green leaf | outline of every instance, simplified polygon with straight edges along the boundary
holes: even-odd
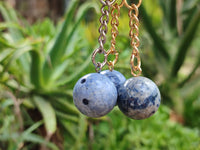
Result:
[[[77,4],[75,2],[74,5],[75,5],[72,10],[70,10],[68,14],[61,30],[61,32],[56,39],[56,41],[50,52],[50,61],[51,67],[48,62],[45,63],[44,68],[44,74],[46,81],[51,80],[51,76],[54,69],[57,69],[57,66],[61,65],[62,61],[62,59],[65,54],[66,49],[69,43],[76,31],[81,22],[84,18],[85,14],[89,9],[94,8],[95,8],[96,11],[98,9],[98,5],[96,3],[92,2],[87,2],[83,4],[78,10],[75,22],[74,21],[72,22],[72,18],[70,17],[74,16],[70,13],[74,12]],[[74,23],[71,29],[69,26],[69,24],[70,20],[72,24],[73,23]],[[73,16],[69,16],[69,14],[71,15]]]
[[[170,4],[170,0],[159,0],[160,5],[162,9],[164,15],[163,18],[167,23],[171,22],[169,21],[170,19],[170,7],[169,9]]]
[[[15,47],[8,42],[8,41],[1,37],[0,38],[0,46],[1,50],[3,48],[13,48]]]
[[[88,10],[92,8],[93,8],[98,12],[99,7],[98,6],[96,3],[92,2],[87,2],[83,4],[79,9],[76,17],[76,21],[70,33],[69,34],[69,35],[66,40],[67,44],[69,42],[73,35],[76,30],[76,29],[80,24],[83,19],[83,18]]]
[[[3,17],[6,21],[7,22],[11,23],[11,22],[15,24],[19,24],[17,16],[15,11],[12,7],[7,5],[3,3],[0,3],[0,11]],[[23,38],[23,34],[22,34],[21,30],[20,30],[16,28],[8,28],[14,41],[18,41],[22,39]]]
[[[156,47],[155,52],[159,54],[161,54],[162,57],[167,61],[169,61],[170,57],[166,47],[164,44],[163,40],[157,35],[156,30],[153,26],[151,22],[151,20],[146,11],[144,7],[143,6],[142,4],[140,8],[141,9],[141,13],[143,18],[143,20],[142,20],[145,27],[148,32],[152,38],[155,46]]]
[[[41,113],[43,117],[46,130],[48,135],[53,135],[51,134],[55,133],[57,126],[55,111],[54,110],[50,103],[43,99],[43,98],[35,96],[34,99],[33,99],[36,105]]]
[[[195,34],[198,28],[200,20],[200,9],[197,9],[195,14],[192,19],[188,27],[187,28],[185,33],[183,37],[180,42],[180,44],[178,48],[178,51],[176,55],[175,60],[172,67],[171,77],[176,77],[182,65],[183,64],[190,46],[191,45],[193,40],[195,36]]]
[[[43,124],[43,121],[39,121],[35,123],[30,127],[23,132],[22,136],[24,136],[24,137],[29,134],[31,133],[38,128]]]
[[[91,59],[90,55],[85,62],[79,67],[77,69],[77,71],[76,71],[71,75],[70,76],[65,78],[64,80],[58,81],[57,86],[65,85],[66,84],[70,82],[74,79],[87,68],[91,60]]]
[[[199,94],[200,84],[200,78],[196,78],[196,79],[186,83],[184,87],[180,90],[182,95],[182,97],[186,98],[190,98],[196,96],[200,95]]]
[[[78,130],[78,135],[76,139],[76,143],[73,148],[74,150],[78,149],[82,149],[81,148],[83,145],[83,141],[85,138],[86,134],[85,134],[87,130],[87,126],[86,117],[84,115],[80,114]]]
[[[6,59],[13,54],[14,51],[12,49],[8,48],[9,49],[6,49],[2,51],[1,50],[0,57],[0,62],[4,61]]]
[[[99,7],[98,6],[96,3],[92,2],[87,2],[83,4],[78,10],[75,23],[70,33],[69,34],[69,35],[66,40],[66,43],[67,41],[66,46],[68,42],[69,44],[69,42],[73,35],[76,30],[76,29],[80,24],[83,19],[83,18],[88,10],[92,8],[93,8],[98,12]]]
[[[79,138],[77,134],[77,131],[74,131],[73,125],[75,125],[70,122],[70,124],[68,121],[61,119],[60,121],[65,130],[69,133],[68,134],[70,137],[71,138],[74,140],[77,140],[75,139]]]
[[[62,107],[66,107],[65,108],[68,113],[75,114],[76,115],[81,113],[77,110],[77,109],[73,104],[68,102],[67,100],[63,99],[57,99],[57,103],[59,103],[64,106]]]
[[[69,31],[69,27],[72,22],[72,20],[78,4],[78,1],[76,0],[72,2],[72,6],[68,9],[70,10],[68,11],[61,29],[57,35],[55,39],[55,42],[52,47],[50,51],[49,58],[45,63],[43,68],[44,68],[43,74],[45,81],[45,83],[49,81],[49,77],[51,76],[53,71],[57,66],[60,62],[60,60],[65,53],[66,43],[66,41],[67,35]]]
[[[65,60],[64,62],[60,64],[57,68],[56,67],[53,73],[52,71],[52,76],[51,76],[48,84],[50,88],[53,84],[53,87],[57,87],[55,86],[56,82],[55,81],[62,76],[65,71],[65,69],[69,66],[67,65],[71,62],[69,60]]]
[[[17,48],[11,57],[8,61],[8,62],[5,66],[5,70],[8,69],[8,68],[11,64],[12,62],[19,58],[21,57],[19,56],[21,56],[27,52],[31,51],[32,50],[33,50],[32,46],[28,45],[27,45]]]
[[[6,30],[8,28],[12,28],[17,29],[23,31],[23,27],[16,23],[10,22],[3,22],[1,23],[0,24],[0,30]]]
[[[179,87],[183,87],[191,78],[195,73],[200,66],[200,54],[199,52],[199,56],[198,56],[194,67],[190,73],[183,81],[179,83]]]
[[[30,76],[31,82],[35,87],[36,88],[38,89],[42,87],[42,80],[43,82],[42,78],[43,76],[41,74],[41,61],[40,54],[39,52],[35,50],[36,51],[32,51],[30,52],[31,58],[31,63]]]
[[[195,8],[198,4],[199,2],[200,4],[200,1],[198,0],[191,0],[193,1],[189,0],[186,0],[183,4],[183,13],[190,11]]]
[[[22,138],[24,138],[24,141],[30,142],[34,143],[43,144],[50,148],[52,149],[50,150],[59,150],[59,148],[54,144],[50,142],[48,142],[40,136],[32,133],[28,134]]]
[[[56,111],[56,114],[59,118],[67,120],[71,122],[73,122],[78,123],[79,119],[78,117],[66,114],[59,111]]]

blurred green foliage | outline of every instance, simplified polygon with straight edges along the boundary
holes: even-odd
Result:
[[[16,13],[14,9],[3,3],[0,3],[0,11],[5,21],[0,24],[0,149],[14,150],[21,149],[25,150],[34,149],[39,149],[39,147],[47,147],[54,150],[61,149],[112,149],[127,150],[131,149],[146,150],[172,149],[181,150],[196,150],[200,149],[200,137],[199,133],[200,119],[199,115],[200,111],[200,95],[199,91],[200,87],[199,73],[200,55],[199,51],[200,43],[198,36],[200,36],[199,22],[200,18],[200,0],[185,0],[182,7],[176,4],[174,0],[152,0],[144,1],[140,11],[141,27],[141,50],[143,74],[157,82],[160,88],[163,98],[163,103],[169,106],[161,106],[158,112],[152,117],[143,121],[134,121],[126,117],[116,108],[107,116],[97,119],[88,118],[80,114],[73,104],[72,95],[73,86],[80,77],[95,70],[90,61],[90,55],[97,46],[98,30],[99,24],[96,19],[88,22],[87,18],[89,10],[91,17],[99,17],[100,4],[95,1],[87,1],[81,4],[77,0],[71,2],[65,15],[61,21],[56,25],[49,19],[37,22],[32,25],[28,23]],[[126,9],[122,9],[119,30],[120,33],[117,39],[117,48],[120,52],[120,58],[118,63],[115,68],[122,72],[127,78],[132,76],[126,71],[130,70],[129,64],[130,50],[127,27],[129,21]],[[184,118],[185,126],[171,120],[172,108],[177,113]],[[108,41],[105,46],[107,50],[110,46]],[[180,12],[176,9],[182,8]],[[107,40],[110,41],[110,35]]]

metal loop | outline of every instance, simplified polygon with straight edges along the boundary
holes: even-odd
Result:
[[[131,70],[132,75],[134,76],[138,76],[140,75],[142,71],[141,66],[141,62],[140,55],[138,50],[139,44],[140,46],[140,41],[138,37],[139,35],[139,27],[138,29],[139,24],[139,20],[138,18],[139,12],[138,8],[141,4],[141,1],[143,0],[139,0],[139,3],[137,5],[133,3],[134,4],[129,5],[126,0],[122,0],[124,1],[124,5],[128,8],[129,8],[129,13],[128,13],[130,20],[129,24],[130,28],[129,37],[130,35],[131,41],[130,43],[132,47],[133,48],[130,60]]]
[[[106,36],[107,32],[108,32],[108,28],[107,25],[103,24],[102,24],[99,29],[100,36]]]
[[[133,7],[128,4],[127,0],[122,0],[121,4],[120,5],[119,4],[120,8],[124,6],[124,5],[129,9],[135,9]],[[140,6],[142,2],[142,0],[139,0],[138,4],[134,4],[138,7],[140,7]]]
[[[99,20],[102,25],[104,24],[105,26],[105,22],[107,25],[109,21],[109,19],[107,15],[105,19],[104,17],[106,16],[104,15],[102,15]]]
[[[115,1],[116,0],[109,1],[111,0],[100,0],[100,2],[104,5],[101,8],[101,12],[102,14],[99,20],[101,24],[99,28],[99,32],[100,34],[98,39],[99,45],[100,47],[93,51],[92,57],[92,61],[95,67],[95,70],[98,72],[100,72],[107,62],[107,53],[104,49],[104,45],[106,42],[106,35],[108,31],[109,15],[111,7],[111,6]],[[96,58],[97,53],[105,55],[104,56],[104,60],[101,64],[101,62],[96,62],[95,58]]]
[[[130,60],[131,64],[132,69],[136,68],[134,67],[140,68],[141,66],[141,62],[139,53],[138,52],[135,56],[134,53],[131,57],[131,62]],[[135,64],[135,57],[137,60],[137,64]]]
[[[139,26],[139,20],[137,16],[133,14],[134,15],[129,15],[130,19],[129,24],[131,26],[135,26],[133,25],[138,26]]]
[[[99,39],[98,40],[100,49],[101,48],[103,48],[105,43],[105,40]]]
[[[104,8],[106,8],[106,5],[104,5],[101,7],[101,11],[102,15],[109,15],[110,9],[109,5],[108,7],[108,10]],[[104,11],[104,9],[105,9],[105,10]]]
[[[119,25],[119,21],[117,16],[115,19],[114,17],[111,21],[111,25],[115,25],[118,26]]]
[[[109,70],[112,71],[114,70],[114,66],[115,64],[111,61],[107,62],[109,63],[108,66]]]
[[[131,70],[131,74],[135,77],[137,77],[141,75],[142,71],[142,69],[140,68],[138,68],[134,70]]]
[[[119,17],[120,15],[120,8],[118,4],[117,3],[114,5],[112,5],[113,10],[112,8],[111,13],[113,15],[115,15]],[[114,12],[115,8],[117,11],[117,13]]]
[[[134,15],[138,17],[139,13],[137,5],[133,4],[131,6],[133,7],[129,9],[129,13],[128,13],[130,17],[134,17]],[[134,14],[133,12],[134,10]]]
[[[113,66],[113,68],[116,63],[118,59],[119,55],[119,54],[116,50],[112,51],[114,50],[110,50],[107,52],[107,56],[109,56],[111,53],[111,55],[115,55],[115,59],[112,61],[107,61],[108,66]]]
[[[114,65],[115,65],[118,59],[119,55],[118,51],[115,49],[116,43],[116,38],[119,33],[118,28],[119,24],[120,8],[118,4],[117,3],[113,5],[112,6],[111,14],[112,18],[111,23],[112,28],[111,31],[111,38],[112,36],[111,43],[111,47],[109,51],[107,53],[108,57],[110,55],[115,55],[115,59],[112,61],[107,61],[107,64],[110,71],[112,71],[114,69]],[[116,13],[115,11],[116,9]]]
[[[98,40],[100,45],[100,47],[104,48],[103,47],[103,46],[106,42],[106,38],[107,39],[105,35],[106,34],[101,34],[103,35],[100,35]],[[101,47],[101,45],[102,45],[102,46]]]
[[[129,34],[130,37],[133,38],[133,36],[138,37],[139,35],[139,31],[138,27],[134,25],[135,26],[131,27]]]
[[[130,64],[131,62],[131,72],[133,76],[137,76],[141,75],[142,70],[141,67],[141,63],[140,56],[138,50],[133,50],[131,57]],[[137,59],[137,64],[135,64],[135,59]]]
[[[105,0],[100,0],[100,2],[104,5],[111,5],[117,0],[113,0],[111,1],[107,0],[103,1]]]
[[[94,51],[92,55],[92,61],[95,67],[95,69],[97,72],[101,71],[103,67],[104,67],[107,62],[107,54],[105,50],[101,47],[100,47],[95,50]],[[98,53],[100,54],[104,54],[104,61],[102,63],[98,62],[96,62],[95,58]]]
[[[100,35],[98,39],[98,41],[101,49],[102,48],[103,50],[104,45],[106,42],[106,35],[108,31],[108,27],[109,17],[110,7],[107,3],[107,0],[105,4],[105,5],[104,4],[101,8],[102,15],[99,20],[101,24],[99,28],[99,31]],[[105,6],[109,6],[108,7],[106,10],[105,7]]]
[[[134,49],[135,49],[139,47],[140,46],[140,42],[138,37],[136,36],[135,35],[133,39],[132,37],[131,44]]]

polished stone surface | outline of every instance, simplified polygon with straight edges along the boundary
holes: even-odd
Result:
[[[125,83],[126,79],[121,73],[115,70],[112,71],[108,70],[104,70],[106,71],[102,71],[101,74],[106,75],[115,85],[117,89],[118,91],[118,89],[121,85]]]
[[[93,73],[86,75],[80,79],[79,79],[74,88],[73,93],[73,98],[75,106],[79,109],[79,111],[86,115],[90,117],[96,118],[101,117],[105,115],[111,111],[116,104],[117,98],[117,91],[115,85],[111,82],[109,78],[101,74],[97,73]]]
[[[119,88],[118,93],[118,106],[122,112],[130,118],[138,120],[147,118],[151,116],[157,111],[159,106],[160,106],[161,98],[160,92],[158,88],[154,82],[147,78],[143,77],[135,77],[128,79],[124,84],[124,85]]]

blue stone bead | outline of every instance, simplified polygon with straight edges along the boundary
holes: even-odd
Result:
[[[118,90],[120,86],[124,84],[126,80],[126,79],[120,72],[113,70],[114,71],[106,70],[104,71],[102,71],[101,74],[106,75],[115,85],[117,89]]]
[[[115,85],[110,81],[108,77],[105,76],[98,73],[92,73],[87,75],[86,75],[80,79],[79,79],[74,88],[73,93],[73,100],[75,105],[81,113],[82,113],[90,117],[96,118],[101,117],[105,115],[111,111],[116,104],[117,100],[117,91]]]
[[[128,79],[124,84],[124,85],[119,88],[118,93],[119,97],[118,98],[118,106],[123,113],[129,117],[133,119],[139,120],[147,118],[151,116],[157,111],[159,106],[160,106],[161,98],[160,92],[158,88],[154,82],[147,78],[143,77],[135,77]]]

